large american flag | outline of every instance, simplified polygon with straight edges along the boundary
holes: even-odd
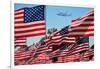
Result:
[[[45,6],[43,5],[39,5],[41,6],[37,6],[29,8],[22,8],[17,10],[16,9],[14,14],[15,16],[14,15],[15,21],[15,38],[29,37],[36,36],[45,35],[46,30],[45,32],[46,27],[45,26]]]
[[[69,28],[70,33],[68,34],[71,36],[93,36],[94,34],[94,10],[93,10],[89,12],[83,16],[78,18],[79,19],[73,20],[72,19],[72,23]]]

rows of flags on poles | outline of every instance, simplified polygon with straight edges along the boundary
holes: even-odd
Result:
[[[66,26],[60,30],[57,31],[47,36],[46,33],[46,25],[45,14],[46,6],[42,5],[37,6],[28,8],[27,7],[16,10],[15,11],[14,15],[15,23],[14,29],[15,35],[14,34],[15,40],[15,48],[19,46],[22,47],[16,51],[15,52],[14,59],[15,57],[15,65],[20,65],[33,64],[37,64],[54,63],[60,63],[82,61],[89,61],[95,59],[93,58],[94,54],[94,50],[93,48],[94,44],[91,48],[89,45],[89,37],[94,36],[94,10],[89,11],[88,13],[83,16],[80,17],[72,21],[71,25],[67,26]],[[43,39],[35,44],[31,46],[28,47],[26,43],[26,39],[29,37],[42,36],[40,35],[45,35],[44,39]]]

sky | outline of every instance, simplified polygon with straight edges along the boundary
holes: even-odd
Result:
[[[46,5],[45,15],[46,17],[45,16],[46,24],[46,31],[50,28],[57,28],[59,30],[64,27],[70,25],[72,20],[77,19],[79,17],[80,17],[88,12],[94,8],[79,7],[64,6],[54,6]],[[29,46],[33,44],[34,43],[38,42],[43,36],[38,36],[36,37],[31,37],[27,38],[27,45]],[[15,10],[25,7],[33,7],[38,5],[28,4],[15,4],[14,8],[15,6]],[[71,16],[58,16],[57,14],[61,12],[64,13],[71,14]],[[94,42],[94,38],[92,37],[90,37],[89,42],[91,46]]]

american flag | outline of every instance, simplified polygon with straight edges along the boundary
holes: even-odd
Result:
[[[89,12],[83,16],[75,20],[72,20],[72,23],[69,27],[69,31],[70,31],[69,35],[72,36],[93,36],[94,34],[94,11],[93,10]]]
[[[89,43],[85,43],[78,45],[70,51],[69,50],[69,54],[67,55],[71,55],[77,53],[81,53],[85,51],[89,50]]]
[[[19,60],[26,59],[31,57],[31,52],[29,51],[24,51],[22,52],[16,52],[15,55],[15,60]]]
[[[15,20],[15,38],[19,38],[26,37],[36,36],[45,35],[45,28],[46,30],[45,23],[45,6],[43,5],[39,5],[41,6],[37,6],[29,8],[22,8],[17,10],[16,9],[14,14],[15,16],[14,15]]]
[[[68,48],[66,48],[60,52],[59,56],[61,56],[68,55],[71,50],[72,50],[75,45],[76,44],[72,44],[68,46],[66,47]]]
[[[68,47],[61,51],[59,55],[57,56],[63,56],[67,55],[65,56],[73,55],[77,53],[78,53],[89,50],[89,44],[87,43],[83,43],[79,45],[75,44],[72,44],[68,46]]]
[[[49,36],[50,38],[48,38],[44,40],[47,46],[53,46],[53,45],[57,45],[58,46],[61,45],[62,43],[65,43],[65,44],[73,44],[73,43],[76,43],[76,38],[71,36],[69,37],[69,36],[67,36],[69,34],[67,33],[68,28],[65,29],[65,28],[62,30],[61,31],[57,31],[58,32],[52,33],[53,35],[52,36]],[[66,30],[66,31],[65,30]],[[65,32],[64,31],[65,31]]]
[[[43,47],[38,49],[37,48],[36,54],[47,52],[48,52],[52,51],[52,47]]]
[[[62,50],[58,49],[54,51],[53,51],[50,53],[51,57],[57,56],[60,52]]]
[[[94,56],[94,52],[93,49],[89,49],[89,50],[85,52],[83,56],[84,58],[92,56]]]
[[[69,56],[65,56],[64,58],[64,62],[72,62],[79,59],[80,57],[80,53],[77,53]]]
[[[63,43],[70,44],[75,44],[76,42],[76,38],[74,37],[69,37],[66,35],[64,36],[63,37]]]
[[[19,39],[15,39],[15,46],[27,46],[26,42],[26,38],[17,38]]]
[[[89,43],[89,37],[83,37],[79,38],[76,40],[77,44]]]
[[[68,26],[67,26],[63,28],[58,32],[62,35],[65,35],[69,33],[68,28],[70,27]]]
[[[71,44],[75,43],[75,37],[71,37],[63,36],[53,36],[51,40],[46,43],[47,45],[47,46],[60,45],[63,43],[67,44]]]

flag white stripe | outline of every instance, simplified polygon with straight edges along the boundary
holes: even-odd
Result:
[[[89,50],[89,48],[85,48],[75,51],[73,51],[72,54],[75,53],[79,53],[81,51],[85,50]]]
[[[14,42],[26,42],[26,40],[17,40]]]
[[[75,43],[75,41],[69,40],[64,40],[61,42],[71,43]]]
[[[83,44],[78,45],[78,46],[87,45],[90,43],[85,43]]]
[[[30,32],[26,32],[21,34],[22,33],[16,34],[14,35],[16,36],[23,36],[32,34],[36,34],[43,33],[44,32],[45,34],[45,30],[41,30],[41,31]]]
[[[70,39],[68,40],[72,39],[75,40],[77,38],[73,37],[64,37],[66,39]]]
[[[16,45],[26,45],[26,43],[16,43]]]
[[[24,19],[22,18],[18,19],[15,19],[15,22],[22,21],[24,21]]]
[[[72,32],[68,34],[71,35],[77,35],[88,34],[93,34],[95,32],[91,31],[88,31],[90,32]]]
[[[81,24],[82,22],[82,21],[74,21],[76,22],[72,22],[73,24],[69,27],[77,26]],[[85,24],[93,24],[95,22],[91,21],[87,21],[83,22]]]
[[[17,17],[21,17],[22,16],[23,18],[24,14],[21,14],[13,16],[16,18]]]
[[[14,12],[15,14],[23,12],[24,14],[24,9],[22,10],[16,11]]]
[[[53,36],[52,39],[57,39],[63,37],[61,36]]]
[[[63,39],[52,40],[47,42],[47,44],[49,44],[55,42],[61,42],[59,43],[64,42],[75,42],[75,39],[71,40],[73,39],[69,40],[71,39],[65,39],[61,38]]]
[[[89,29],[93,29],[95,27],[93,26],[84,27],[80,26],[82,27],[77,27],[69,29],[69,31],[76,30],[82,30]]]

